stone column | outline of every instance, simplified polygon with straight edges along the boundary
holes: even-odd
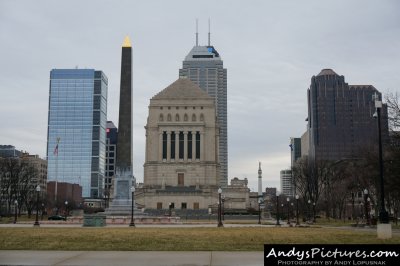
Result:
[[[195,162],[196,160],[196,131],[192,131],[192,161]]]
[[[162,156],[163,142],[163,131],[159,132],[159,142],[158,155],[158,159],[161,163],[163,160]]]
[[[184,133],[184,161],[186,162],[188,159],[188,149],[187,145],[188,141],[188,133],[186,130]]]
[[[170,162],[171,148],[171,132],[169,131],[167,131],[167,162]]]
[[[178,162],[179,160],[179,131],[175,131],[175,162]]]
[[[200,161],[204,161],[205,157],[204,159],[205,155],[204,157],[205,153],[205,146],[204,133],[202,130],[200,133]]]

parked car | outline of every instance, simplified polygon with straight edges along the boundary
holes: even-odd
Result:
[[[49,215],[48,220],[62,220],[66,221],[66,217],[65,216],[57,215],[52,215],[54,216],[50,216]]]

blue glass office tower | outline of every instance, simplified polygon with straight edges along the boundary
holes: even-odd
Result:
[[[99,198],[103,196],[103,184],[105,164],[107,100],[108,79],[103,72],[92,69],[53,69],[50,73],[50,82],[48,124],[47,154],[48,164],[48,181],[67,182],[82,185],[82,193],[84,198]]]

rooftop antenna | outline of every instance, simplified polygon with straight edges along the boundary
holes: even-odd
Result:
[[[210,29],[210,17],[208,20],[208,46],[210,46],[210,34],[211,36]]]
[[[196,46],[198,46],[198,19],[196,19]]]

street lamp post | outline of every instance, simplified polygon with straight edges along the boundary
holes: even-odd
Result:
[[[277,219],[276,226],[280,226],[279,219],[279,194],[277,191],[276,196],[276,207],[277,211],[276,218]]]
[[[36,189],[37,194],[36,205],[36,219],[34,225],[35,226],[40,226],[38,219],[39,207],[39,194],[41,189],[39,184],[38,186],[37,184]]]
[[[17,216],[18,202],[16,199],[14,202],[15,215],[14,218],[14,222],[12,223],[16,224],[17,222]]]
[[[368,194],[368,190],[366,189],[364,189],[364,196],[365,204],[364,202],[365,207],[365,211],[366,225],[368,225],[369,227],[370,223],[368,208],[368,198],[369,200]]]
[[[378,120],[378,134],[379,154],[380,186],[380,206],[379,219],[380,223],[387,224],[389,224],[389,215],[385,208],[384,195],[384,182],[383,171],[384,173],[383,165],[382,148],[381,127],[381,117],[382,101],[380,101],[377,94],[375,92],[374,98],[375,102],[376,112]],[[376,117],[375,115],[374,113],[374,117]]]
[[[311,200],[310,199],[306,202],[308,202],[308,221],[311,221]]]
[[[65,222],[67,220],[68,210],[68,201],[65,201]]]
[[[295,196],[296,200],[296,225],[298,226],[300,225],[299,220],[298,204],[299,199],[299,195],[297,195]]]
[[[42,203],[41,206],[42,206],[41,213],[41,220],[43,220],[44,210],[44,203]]]
[[[316,207],[316,203],[314,201],[313,204],[313,223],[317,222],[316,221],[316,212],[315,208],[316,208],[315,205]]]
[[[287,224],[290,225],[290,199],[288,196],[286,200],[287,200],[288,218],[287,216],[288,221],[287,219]]]
[[[218,210],[218,223],[217,227],[223,227],[221,216],[221,206],[222,208],[221,203],[222,205],[221,198],[222,190],[220,187],[218,190],[219,199]]]
[[[224,222],[224,215],[225,211],[224,207],[225,197],[226,196],[222,195],[222,219]]]
[[[172,213],[172,209],[171,211],[172,207],[172,203],[170,201],[169,206],[169,217],[171,217]]]
[[[131,220],[129,226],[131,227],[135,227],[134,218],[134,196],[135,188],[133,185],[131,188],[132,197],[131,212]]]

